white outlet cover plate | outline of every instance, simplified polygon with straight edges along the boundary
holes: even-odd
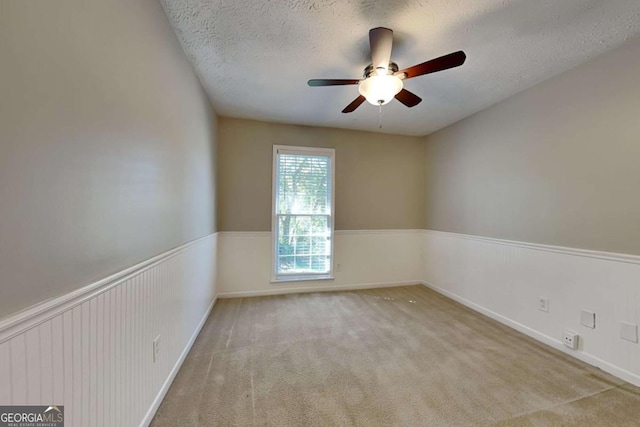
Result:
[[[581,310],[580,318],[580,322],[582,325],[592,329],[595,329],[595,319],[596,313],[585,310]]]
[[[571,331],[565,331],[563,335],[563,344],[568,347],[573,349],[577,349],[578,345],[579,335]]]
[[[620,338],[634,343],[638,343],[638,325],[625,322],[621,322],[620,327]]]

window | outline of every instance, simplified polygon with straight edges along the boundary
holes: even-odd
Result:
[[[275,145],[273,151],[273,201],[272,220],[274,281],[326,279],[332,278],[332,259],[334,216],[334,149],[328,149],[282,146]]]

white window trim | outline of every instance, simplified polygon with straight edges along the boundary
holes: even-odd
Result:
[[[271,283],[279,283],[320,280],[334,280],[333,270],[335,223],[335,149],[331,148],[324,148],[278,145],[273,145],[272,166],[272,226],[271,230],[272,242],[272,272]],[[277,226],[276,203],[277,178],[276,174],[277,166],[277,153],[285,154],[302,155],[319,154],[330,158],[330,166],[331,210],[330,214],[331,218],[330,244],[331,248],[331,254],[329,262],[329,273],[310,273],[299,275],[286,275],[276,274],[277,270],[277,243],[278,241],[276,233]]]

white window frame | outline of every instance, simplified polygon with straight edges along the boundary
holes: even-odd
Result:
[[[272,176],[272,226],[271,230],[272,240],[272,283],[320,280],[334,280],[333,272],[335,217],[335,149],[331,148],[324,148],[278,145],[273,145]],[[278,260],[278,237],[276,232],[278,217],[276,210],[277,202],[277,184],[278,180],[277,171],[277,156],[280,152],[282,154],[303,155],[316,155],[329,157],[330,161],[330,173],[329,180],[331,209],[330,210],[330,246],[329,269],[328,273],[281,274],[277,274]]]

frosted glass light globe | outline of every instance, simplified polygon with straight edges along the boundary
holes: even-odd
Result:
[[[395,76],[386,74],[384,75],[373,75],[361,81],[358,88],[361,95],[362,95],[366,98],[368,102],[374,105],[384,105],[391,101],[403,88],[403,83],[401,79]]]

